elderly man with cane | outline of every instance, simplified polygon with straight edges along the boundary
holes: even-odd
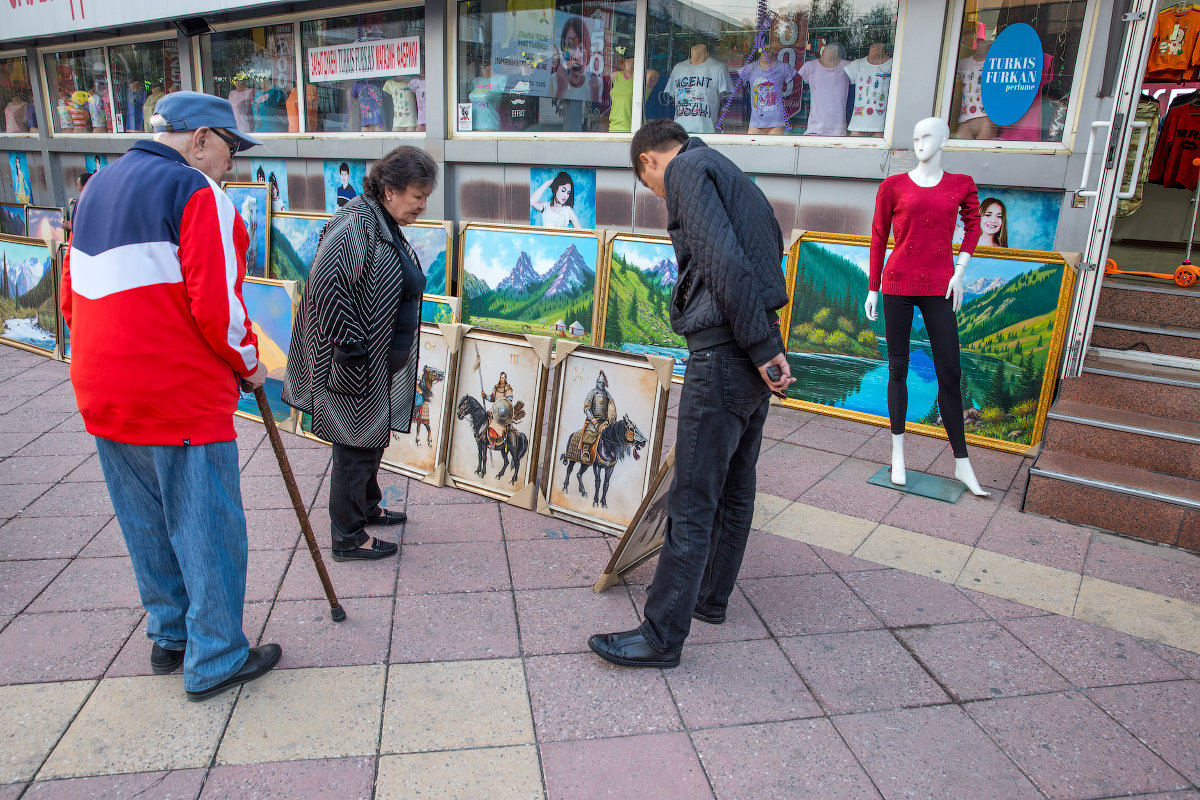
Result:
[[[136,142],[127,154],[94,176],[79,199],[62,282],[63,314],[72,332],[71,379],[87,430],[95,436],[102,470],[133,565],[151,639],[150,665],[157,675],[183,667],[187,698],[197,702],[267,673],[281,657],[279,644],[249,647],[242,626],[247,557],[246,523],[241,499],[233,414],[238,401],[238,384],[248,391],[263,386],[266,375],[241,295],[249,237],[233,205],[216,183],[232,166],[232,155],[262,142],[239,130],[229,101],[195,92],[178,92],[163,97],[149,121],[155,138]]]

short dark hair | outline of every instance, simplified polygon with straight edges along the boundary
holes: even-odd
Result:
[[[664,152],[676,146],[685,144],[688,139],[688,134],[678,123],[671,119],[655,119],[644,124],[633,136],[630,149],[630,157],[635,174],[640,175],[641,171],[640,155],[647,152]]]
[[[344,172],[348,174],[351,171],[347,162],[342,162],[339,167],[339,173]]]
[[[553,180],[550,187],[551,193],[551,205],[555,202],[558,189],[565,184],[571,186],[571,194],[564,206],[573,207],[575,196],[575,188],[571,177],[566,171],[560,171]]]
[[[84,172],[78,176],[77,180],[80,188],[82,189],[94,173],[88,172]]]
[[[409,184],[416,183],[424,184],[431,189],[437,184],[438,172],[437,164],[425,151],[413,146],[404,145],[396,148],[374,164],[364,181],[363,194],[374,201],[381,202],[388,187],[402,192]]]

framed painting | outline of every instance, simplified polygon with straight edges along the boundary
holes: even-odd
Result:
[[[668,517],[668,495],[674,477],[675,449],[673,445],[654,478],[644,499],[621,538],[607,566],[592,588],[596,592],[601,592],[615,584],[621,575],[643,563],[656,554],[664,544]]]
[[[1039,441],[1053,396],[1075,274],[1059,253],[980,247],[966,267],[964,302],[958,317],[967,443],[1010,452],[1022,452]],[[787,279],[790,301],[782,316],[792,374],[799,379],[788,390],[784,405],[883,425],[887,425],[887,347],[882,310],[876,321],[867,320],[862,305],[868,290],[870,239],[866,237],[807,232],[795,245]],[[908,387],[907,430],[945,439],[937,404],[937,385],[928,337],[918,310],[912,322]]]
[[[70,245],[64,241],[57,245],[56,257],[56,274],[55,281],[60,297],[58,307],[61,326],[60,337],[61,346],[59,352],[63,361],[69,363],[71,359],[71,334],[69,326],[61,313],[61,291],[63,266]]]
[[[600,243],[599,234],[589,231],[568,231],[469,224],[462,232],[459,256],[459,291],[462,298],[464,322],[500,331],[565,338],[585,344],[597,344],[595,318],[600,307],[595,301]]]
[[[268,372],[264,387],[275,422],[282,427],[292,419],[293,409],[282,401],[281,397],[291,339],[294,303],[296,288],[294,283],[264,279],[248,278],[243,282],[243,298],[253,330],[258,339],[259,360],[266,365]],[[256,398],[252,393],[240,392],[237,415],[257,420],[262,419]]]
[[[58,243],[65,242],[67,238],[64,227],[64,209],[55,207],[26,206],[26,237],[42,240],[48,239]]]
[[[436,323],[447,324],[460,322],[461,299],[454,297],[427,293],[423,295],[421,315],[421,321],[427,323]]]
[[[60,313],[58,299],[58,284],[55,254],[45,241],[24,237],[0,236],[0,319],[3,323],[0,339],[23,349],[50,355],[56,354],[59,337]]]
[[[575,347],[561,339],[556,349],[554,385],[547,450],[544,457],[539,512],[619,535],[628,527],[648,490],[660,455],[672,377],[670,370],[660,374],[645,356],[590,347]]]
[[[19,236],[24,236],[26,229],[26,205],[5,203],[0,205],[0,235]]]
[[[551,361],[552,340],[546,337],[530,336],[471,328],[463,335],[455,380],[454,417],[451,421],[446,474],[448,483],[456,487],[531,508],[535,505],[535,483],[548,372]]]
[[[292,280],[297,282],[299,291],[302,295],[312,263],[315,257],[320,236],[330,215],[288,212],[273,213],[270,218],[270,243],[268,271],[271,278],[279,280]]]
[[[267,265],[270,243],[271,201],[270,188],[267,183],[251,183],[227,182],[220,186],[235,206],[249,236],[249,243],[246,257],[247,277],[268,278]]]
[[[382,464],[400,473],[438,485],[443,484],[448,429],[454,408],[455,384],[460,338],[454,326],[442,327],[436,324],[422,323],[420,333],[420,348],[417,371],[417,402],[414,408],[411,431],[408,435],[392,431],[390,444],[384,451]]]
[[[617,234],[606,247],[604,261],[607,267],[598,297],[603,310],[598,338],[604,347],[631,353],[671,357],[674,361],[674,373],[677,379],[682,380],[688,356],[686,340],[672,331],[669,316],[672,293],[679,274],[675,251],[668,237],[625,234]]]
[[[453,222],[435,221],[416,221],[413,225],[402,227],[402,233],[416,252],[427,281],[427,289],[430,294],[451,295],[451,270],[449,269],[453,228]]]

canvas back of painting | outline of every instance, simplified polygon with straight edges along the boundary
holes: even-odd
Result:
[[[274,213],[271,217],[269,274],[277,280],[295,280],[302,294],[316,253],[321,234],[330,217],[324,214],[288,213]]]
[[[600,306],[595,302],[599,256],[599,237],[593,232],[568,232],[471,224],[464,229],[459,247],[459,291],[463,301],[463,321],[493,330],[565,338],[585,344],[597,344],[595,317]]]
[[[410,434],[392,432],[390,444],[384,452],[382,464],[403,474],[420,479],[426,479],[445,463],[448,425],[454,409],[458,342],[450,340],[438,325],[426,323],[420,327],[420,352],[417,370],[417,392]],[[437,486],[441,483],[436,474],[433,481]]]
[[[660,451],[671,384],[668,377],[661,378],[646,357],[587,347],[580,347],[564,354],[565,347],[557,352],[548,449],[543,470],[542,502],[538,510],[553,516],[559,516],[618,535],[630,524],[648,489]]]
[[[58,284],[53,253],[44,241],[16,236],[0,236],[0,320],[4,321],[0,339],[22,348],[53,355],[57,349],[60,312],[58,300]]]
[[[676,448],[672,446],[655,476],[643,501],[621,538],[607,566],[594,585],[592,590],[601,592],[613,585],[623,573],[639,565],[657,553],[664,543],[668,516],[667,502],[674,474]]]
[[[668,237],[622,234],[615,237],[606,248],[604,279],[599,297],[602,323],[599,339],[605,347],[632,353],[673,357],[675,375],[682,379],[685,370],[688,352],[685,340],[673,332],[670,322],[670,304],[678,273],[675,250]]]
[[[247,278],[243,285],[243,298],[253,330],[257,337],[259,359],[269,369],[264,389],[273,415],[277,423],[281,425],[293,417],[293,409],[282,401],[281,395],[291,341],[295,287],[289,282]],[[238,414],[253,419],[261,419],[259,407],[253,393],[242,392],[238,403]]]
[[[269,255],[269,241],[270,221],[272,212],[269,186],[265,183],[240,183],[228,182],[222,184],[222,189],[233,203],[248,233],[249,241],[246,258],[246,268],[247,276],[262,278],[268,277],[267,266]]]
[[[1038,442],[1053,393],[1064,332],[1063,313],[1070,300],[1074,274],[1058,253],[979,247],[966,267],[964,302],[958,316],[965,422],[969,443],[1016,453]],[[868,287],[870,239],[863,237],[808,232],[795,244],[787,281],[791,300],[783,316],[789,362],[796,381],[788,390],[786,405],[881,424],[887,423],[888,348],[882,311],[876,321],[867,320],[863,307]],[[928,336],[918,309],[911,328],[909,357],[907,427],[915,432],[944,437],[936,399],[938,390]]]

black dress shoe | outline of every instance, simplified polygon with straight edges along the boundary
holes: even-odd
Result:
[[[407,520],[406,512],[400,511],[390,511],[386,509],[381,509],[380,514],[368,520],[366,525],[380,525],[387,526],[405,524]]]
[[[611,663],[623,666],[640,667],[671,668],[677,667],[680,662],[680,652],[665,654],[658,651],[648,644],[640,628],[625,632],[593,635],[589,640],[589,646],[600,657]]]
[[[150,662],[153,673],[159,675],[168,674],[179,668],[183,663],[185,655],[185,650],[174,650],[162,648],[156,642],[152,647]]]
[[[692,615],[694,619],[710,624],[715,625],[723,624],[726,620],[726,612],[723,610],[717,613],[707,612],[703,611],[697,606],[693,611]]]
[[[375,538],[370,548],[359,547],[348,550],[333,550],[332,554],[335,561],[367,560],[376,560],[394,555],[398,549],[396,544]]]
[[[272,643],[250,648],[246,662],[236,673],[220,683],[205,690],[185,692],[189,701],[198,702],[212,697],[232,687],[257,679],[272,669],[279,660],[282,650],[278,644]]]

